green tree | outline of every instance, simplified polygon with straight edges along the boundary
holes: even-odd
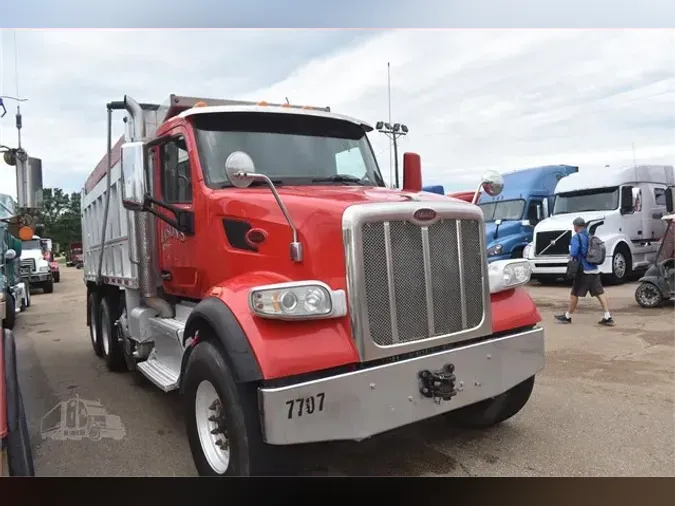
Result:
[[[62,249],[66,249],[71,242],[77,242],[81,241],[81,226],[80,193],[74,192],[70,194],[66,193],[60,188],[43,188],[43,205],[42,216],[43,230],[39,231],[39,235],[46,237],[51,238],[53,242],[60,244]]]

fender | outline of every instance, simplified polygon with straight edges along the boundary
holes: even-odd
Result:
[[[193,337],[201,322],[205,322],[215,331],[217,339],[224,349],[230,368],[233,372],[235,381],[242,383],[259,381],[263,379],[261,369],[249,342],[243,330],[229,307],[221,299],[212,296],[204,299],[197,304],[187,320],[183,340],[183,345],[188,338]],[[192,350],[194,346],[188,346],[182,358],[181,369],[181,378]]]
[[[198,303],[188,320],[184,334],[185,338],[193,337],[192,323],[198,321],[198,315],[203,314],[202,308],[209,308],[208,317],[212,319],[211,326],[220,333],[226,350],[233,349],[232,357],[242,358],[246,366],[233,364],[233,369],[242,368],[237,374],[247,377],[269,380],[334,368],[360,362],[359,354],[352,338],[349,316],[325,320],[285,321],[261,318],[251,312],[248,299],[250,289],[256,286],[292,281],[286,277],[270,272],[253,272],[234,277],[213,287],[202,302]],[[248,376],[243,372],[253,370],[253,358],[258,366],[257,374]],[[225,313],[225,307],[230,316],[226,318],[214,315]],[[225,321],[231,322],[227,328]]]
[[[510,330],[535,325],[542,320],[541,316],[535,304],[527,291],[524,287],[518,287],[511,290],[508,290],[491,295],[492,325],[494,333],[504,332]]]

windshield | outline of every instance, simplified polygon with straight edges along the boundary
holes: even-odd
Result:
[[[480,204],[479,205],[483,212],[485,222],[492,222],[498,219],[505,220],[520,220],[523,214],[525,204],[525,200],[510,200]]]
[[[22,241],[22,250],[34,250],[36,249],[41,250],[41,244],[39,239],[32,239],[34,240]]]
[[[15,204],[13,199],[11,196],[4,194],[0,194],[0,219],[9,218],[15,216]]]
[[[589,211],[597,211],[614,210],[618,208],[619,204],[619,187],[595,189],[556,194],[553,210],[553,215],[569,213],[575,213]]]
[[[362,127],[347,121],[330,118],[291,114],[247,113],[203,114],[193,116],[198,149],[206,183],[210,188],[224,188],[231,185],[225,172],[225,161],[230,154],[236,151],[246,152],[252,159],[257,173],[265,174],[277,184],[307,185],[312,184],[356,184],[374,186],[385,186],[370,144]]]

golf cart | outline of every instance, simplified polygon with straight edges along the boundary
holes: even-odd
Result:
[[[673,197],[675,187],[670,187],[666,193],[668,214],[662,217],[667,227],[654,261],[648,268],[643,277],[639,279],[639,284],[635,291],[635,299],[640,306],[646,308],[653,308],[661,306],[664,302],[675,297],[675,219]]]

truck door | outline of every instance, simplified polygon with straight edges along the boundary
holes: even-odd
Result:
[[[666,223],[661,219],[664,215],[668,214],[666,198],[666,194],[667,188],[664,186],[655,186],[653,189],[653,193],[654,201],[649,213],[645,218],[649,221],[650,236],[655,240],[660,240],[665,232],[666,228]]]
[[[188,152],[185,133],[180,127],[170,131],[170,139],[155,148],[155,163],[158,168],[154,193],[157,200],[188,211],[193,211],[193,169]],[[196,291],[198,286],[195,237],[184,234],[160,219],[156,219],[159,266],[164,288],[168,293],[190,297],[200,296]],[[173,220],[174,214],[156,205],[156,210]]]

